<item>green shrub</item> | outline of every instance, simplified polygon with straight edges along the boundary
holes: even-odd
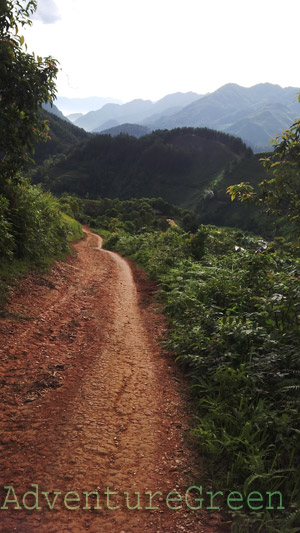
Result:
[[[8,210],[9,202],[4,196],[0,195],[0,257],[3,261],[3,259],[11,259],[13,255],[14,245],[14,239],[12,233],[12,228],[11,224],[8,219]]]
[[[45,256],[54,256],[68,251],[68,232],[66,223],[62,219],[57,200],[53,196],[48,193],[43,193],[40,188],[31,186],[23,181],[13,187],[13,192],[14,196],[11,202],[10,213],[10,218],[15,244],[15,255],[19,258],[26,257],[31,259],[37,261]]]
[[[106,239],[103,247],[109,250],[111,250],[115,248],[120,238],[120,235],[116,233],[113,233]]]
[[[202,226],[202,227],[198,229],[196,233],[192,234],[189,241],[191,253],[192,257],[196,260],[200,260],[204,255],[205,251],[205,246],[207,238],[207,233],[204,226]]]

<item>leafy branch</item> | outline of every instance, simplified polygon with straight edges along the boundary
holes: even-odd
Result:
[[[298,231],[300,230],[300,119],[297,119],[290,128],[285,130],[273,140],[274,150],[271,156],[259,159],[268,172],[270,177],[259,183],[257,192],[248,182],[242,182],[237,185],[232,185],[227,188],[227,193],[231,195],[231,200],[237,199],[243,202],[250,203],[255,203],[264,207],[268,213],[282,216],[295,225]],[[298,98],[300,102],[300,94]]]

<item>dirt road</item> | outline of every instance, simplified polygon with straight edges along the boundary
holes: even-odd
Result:
[[[184,380],[170,357],[162,354],[156,339],[164,325],[162,317],[154,312],[150,304],[152,285],[139,274],[134,276],[128,263],[117,254],[100,249],[101,239],[88,231],[86,239],[75,245],[76,254],[64,261],[57,263],[49,274],[29,277],[15,288],[0,322],[1,370],[0,374],[2,415],[0,428],[1,464],[1,494],[0,531],[4,533],[57,533],[68,532],[117,533],[216,532],[218,517],[203,510],[192,511],[185,503],[185,492],[194,483],[195,459],[186,442],[189,402]],[[173,490],[183,496],[180,504],[178,494],[166,497]]]

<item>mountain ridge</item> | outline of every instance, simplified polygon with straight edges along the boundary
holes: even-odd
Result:
[[[149,119],[152,115],[164,113],[169,109],[175,107],[183,108],[188,103],[202,97],[194,92],[182,93],[177,92],[166,96],[154,103],[150,100],[136,99],[124,104],[107,104],[97,111],[91,111],[74,122],[76,126],[84,128],[88,131],[101,131],[101,126],[109,120],[114,119],[120,123],[139,123],[144,120]]]
[[[180,127],[206,127],[234,135],[239,136],[256,151],[263,151],[269,149],[268,145],[272,137],[289,127],[299,114],[299,105],[297,98],[300,88],[288,86],[284,88],[279,85],[266,82],[257,84],[251,87],[243,87],[235,83],[227,83],[213,92],[203,95],[192,92],[183,93],[179,92],[167,95],[156,102],[149,100],[136,99],[126,103],[107,103],[95,111],[90,111],[77,119],[74,124],[90,132],[98,133],[111,127],[116,127],[125,124],[135,124],[146,127],[153,131],[160,129],[172,129]]]
[[[156,121],[150,126],[154,129],[181,127],[209,127],[221,131],[241,136],[239,121],[241,117],[236,120],[236,113],[243,115],[243,119],[248,118],[249,124],[248,130],[243,132],[242,139],[254,149],[263,150],[267,149],[270,138],[289,126],[299,113],[299,104],[295,98],[300,89],[292,87],[282,88],[278,85],[266,83],[245,88],[235,84],[228,84],[192,103],[171,117]],[[279,108],[284,104],[285,110],[278,122],[279,131],[271,130],[259,121],[259,116],[271,103],[273,107],[271,121],[275,120]],[[255,136],[251,134],[251,128],[260,128],[262,134],[258,144]]]
[[[123,102],[119,99],[114,98],[110,97],[100,97],[96,96],[86,97],[66,97],[58,95],[55,101],[56,106],[66,115],[76,113],[86,113],[90,111],[99,109],[108,103],[117,103],[122,104]]]

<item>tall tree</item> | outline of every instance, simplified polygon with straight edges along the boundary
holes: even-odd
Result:
[[[55,81],[58,69],[56,60],[51,57],[42,58],[29,53],[23,37],[19,32],[21,27],[32,24],[30,17],[36,9],[37,5],[36,0],[24,1],[0,0],[0,192],[4,189],[8,181],[18,181],[18,172],[26,168],[30,160],[29,153],[36,141],[47,137],[47,123],[40,118],[39,110],[42,103],[52,102],[56,94]]]
[[[300,119],[297,119],[290,128],[285,130],[281,135],[276,136],[273,142],[274,146],[274,150],[270,156],[260,159],[268,172],[269,177],[261,182],[257,191],[247,182],[242,182],[239,184],[228,187],[227,192],[231,195],[232,201],[236,198],[244,202],[254,202],[265,207],[268,213],[282,216],[292,223],[300,232]]]

